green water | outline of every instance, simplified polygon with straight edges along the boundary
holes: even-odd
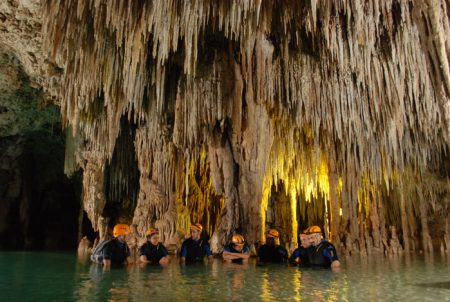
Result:
[[[301,269],[281,265],[257,266],[253,259],[248,265],[224,264],[217,258],[211,265],[180,267],[175,260],[167,268],[132,266],[128,268],[119,268],[104,272],[101,266],[92,264],[85,260],[78,260],[73,253],[0,252],[0,301],[168,301],[336,301],[450,301],[450,258],[439,255],[432,257],[415,257],[385,258],[378,256],[371,259],[344,259],[340,271]]]

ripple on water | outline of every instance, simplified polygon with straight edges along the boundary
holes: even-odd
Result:
[[[211,265],[181,266],[175,261],[165,268],[154,266],[143,267],[136,266],[116,268],[104,273],[102,266],[79,260],[72,254],[64,253],[28,253],[0,252],[0,291],[2,295],[2,301],[128,301],[149,300],[156,301],[335,301],[450,301],[450,258],[437,256],[432,259],[421,257],[402,257],[392,258],[374,257],[370,259],[344,259],[342,269],[336,273],[326,270],[301,269],[279,265],[257,266],[253,258],[248,265],[223,264],[218,258]]]

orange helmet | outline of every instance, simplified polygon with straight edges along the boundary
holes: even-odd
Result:
[[[199,223],[194,223],[196,224],[191,224],[190,228],[193,229],[198,230],[196,231],[202,232],[203,228],[203,226]]]
[[[146,237],[150,236],[150,237],[154,235],[159,235],[159,231],[157,229],[151,228],[149,229],[145,232]]]
[[[239,234],[234,234],[236,235],[233,235],[231,242],[234,244],[244,244],[245,241],[243,236]]]
[[[127,235],[133,232],[131,231],[130,227],[126,224],[116,224],[113,229],[113,236],[116,237],[120,236],[121,235]]]
[[[309,235],[312,234],[321,234],[322,232],[320,227],[318,226],[311,226],[305,230],[305,233]]]
[[[278,238],[279,236],[279,232],[275,229],[269,229],[268,233],[267,231],[267,236],[269,237]]]

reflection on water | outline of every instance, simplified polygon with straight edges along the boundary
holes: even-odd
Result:
[[[144,267],[136,266],[113,268],[105,273],[100,265],[91,264],[87,259],[77,259],[73,254],[0,252],[0,289],[2,301],[133,301],[141,300],[164,301],[404,301],[450,301],[450,258],[437,255],[430,257],[418,256],[354,258],[344,259],[342,269],[336,273],[323,269],[301,269],[279,265],[258,266],[254,261],[243,265],[222,263],[219,259],[208,265],[188,266],[180,266],[175,259],[169,267],[149,266]]]

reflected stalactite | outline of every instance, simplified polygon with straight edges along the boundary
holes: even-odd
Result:
[[[119,144],[120,120],[124,114],[136,127],[135,149],[139,172],[139,191],[133,220],[141,233],[150,225],[159,226],[166,241],[176,237],[194,220],[203,222],[212,234],[213,248],[217,249],[238,228],[251,243],[263,240],[269,213],[274,208],[291,225],[286,231],[292,244],[305,224],[318,223],[324,228],[327,236],[348,254],[376,249],[387,254],[398,250],[397,239],[402,248],[431,251],[438,245],[449,251],[448,167],[443,174],[436,172],[448,157],[450,117],[449,46],[442,33],[449,32],[447,0],[425,3],[409,1],[355,1],[341,0],[332,2],[234,1],[119,1],[116,5],[103,0],[72,1],[45,0],[44,46],[50,57],[65,72],[59,92],[63,122],[77,131],[80,141],[69,148],[79,155],[76,162],[84,171],[84,206],[95,230],[106,201],[100,188],[106,180],[92,177],[102,172]],[[442,233],[429,234],[436,221],[448,222]]]

